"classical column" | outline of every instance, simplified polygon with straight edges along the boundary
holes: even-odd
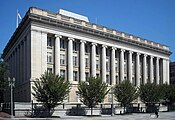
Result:
[[[159,77],[160,79],[159,74],[159,58],[157,56],[156,61],[156,84],[159,84],[159,79],[160,81]]]
[[[136,56],[136,86],[140,86],[140,53],[137,53]]]
[[[167,68],[166,59],[163,59],[162,65],[163,63],[162,67],[163,66],[162,70],[163,78],[163,83],[166,83],[167,81]]]
[[[68,79],[69,81],[73,81],[73,43],[74,39],[72,38],[68,38]]]
[[[132,83],[132,56],[133,52],[131,51],[129,51],[128,58],[128,78],[131,83]]]
[[[146,84],[147,82],[147,65],[146,67],[147,63],[146,65],[147,60],[147,56],[148,55],[144,54],[143,61],[143,83]]]
[[[55,73],[56,75],[60,75],[60,39],[63,37],[59,35],[55,35],[56,39],[55,37]]]
[[[115,70],[115,52],[116,48],[114,47],[112,47],[111,58],[111,82],[113,86],[116,82],[115,77],[116,79],[115,75],[116,71]]]
[[[96,76],[96,46],[97,44],[96,43],[92,43],[91,57],[91,76],[94,77]]]
[[[121,49],[120,54],[120,82],[119,83],[123,81],[124,79],[124,54],[125,50]]]
[[[80,81],[85,81],[85,41],[82,41],[81,39],[80,44]]]
[[[150,56],[150,82],[153,83],[153,56]]]
[[[170,84],[170,80],[169,75],[170,75],[169,70],[169,59],[167,59],[167,84]]]
[[[102,81],[106,83],[106,50],[107,46],[103,45],[102,46]]]

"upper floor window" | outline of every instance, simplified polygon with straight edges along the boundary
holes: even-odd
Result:
[[[89,59],[87,58],[85,58],[85,67],[89,67]]]
[[[52,68],[47,68],[47,73],[52,73]]]
[[[106,71],[109,71],[110,69],[109,60],[107,60],[106,63]]]
[[[65,70],[60,70],[60,76],[64,78],[65,78]]]
[[[77,42],[73,42],[73,51],[77,51]]]
[[[98,69],[99,71],[100,67],[100,62],[97,58],[96,63],[96,69]]]
[[[87,81],[89,77],[89,73],[87,71],[85,74],[86,81]]]
[[[99,48],[100,47],[96,46],[96,55],[99,55],[100,53]]]
[[[52,37],[48,36],[47,39],[47,46],[51,47],[52,45]]]
[[[65,49],[65,42],[62,38],[60,41],[60,48]]]
[[[77,71],[73,71],[73,80],[75,81],[79,80],[77,78]]]
[[[88,53],[88,46],[89,45],[85,44],[85,52]]]
[[[52,52],[47,52],[47,63],[52,63],[53,61]]]
[[[65,55],[64,54],[60,54],[60,64],[63,65],[65,64]]]
[[[106,75],[106,83],[110,84],[110,82],[109,75]]]
[[[116,60],[115,65],[115,71],[118,72],[118,64]]]
[[[78,65],[77,56],[73,56],[73,66],[77,66]]]

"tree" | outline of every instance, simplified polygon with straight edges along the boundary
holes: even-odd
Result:
[[[109,90],[107,90],[108,85],[105,82],[104,84],[100,78],[90,77],[86,82],[84,81],[80,82],[78,86],[79,93],[81,102],[85,103],[84,104],[90,108],[91,108],[91,116],[93,113],[93,107],[94,107],[99,103],[103,102],[104,99],[107,94],[108,94]]]
[[[159,90],[159,86],[154,83],[149,83],[145,84],[141,84],[140,87],[139,92],[141,101],[145,103],[147,107],[146,111],[149,112],[153,112],[157,111],[158,108],[157,107],[155,104],[159,102],[160,102],[161,98],[162,98],[161,93]]]
[[[159,90],[159,86],[154,83],[148,83],[146,84],[141,84],[140,87],[139,91],[140,93],[140,97],[142,102],[150,104],[154,104],[160,101],[161,97],[161,94]]]
[[[137,98],[138,98],[137,88],[132,85],[128,80],[126,80],[121,83],[115,86],[114,91],[114,95],[118,102],[121,102],[122,106],[124,106],[124,110],[125,112],[125,107],[128,105]]]
[[[67,97],[70,90],[70,83],[69,81],[65,81],[62,77],[59,77],[59,76],[52,73],[48,73],[46,72],[42,75],[41,75],[40,79],[38,79],[34,82],[34,86],[32,87],[34,91],[33,93],[32,93],[34,97],[35,97],[38,102],[42,102],[44,107],[49,111],[49,116],[51,115],[50,113],[51,109],[54,109],[58,104],[59,101],[60,103]]]
[[[0,61],[0,102],[3,102],[3,94],[5,89],[8,85],[7,78],[9,75],[8,64],[6,62]]]

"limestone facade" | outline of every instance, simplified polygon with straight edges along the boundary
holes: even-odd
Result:
[[[86,81],[87,78],[91,76],[97,77],[101,77],[104,82],[108,83],[110,87],[120,83],[122,80],[128,80],[136,86],[150,82],[155,82],[156,84],[169,83],[169,57],[171,53],[167,46],[132,35],[98,25],[72,18],[62,15],[37,8],[31,7],[28,11],[8,43],[4,50],[3,59],[9,63],[10,75],[11,77],[15,77],[16,81],[15,86],[15,101],[30,101],[34,99],[31,94],[33,81],[46,71],[61,75],[72,83],[72,88],[69,97],[65,102],[74,103],[80,102],[77,93],[77,86],[79,81]],[[110,102],[110,95],[108,95],[104,102]],[[5,98],[8,99],[9,95],[7,91]]]

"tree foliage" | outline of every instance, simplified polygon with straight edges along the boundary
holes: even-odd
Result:
[[[107,88],[108,86],[105,82],[104,84],[100,78],[90,77],[92,78],[89,78],[86,82],[84,81],[79,83],[78,88],[81,102],[82,102],[87,106],[90,108],[91,108],[91,115],[92,113],[92,108],[99,103],[103,102],[103,101],[105,97],[109,91]]]
[[[7,88],[7,78],[9,75],[8,64],[5,62],[0,61],[0,90],[4,90],[5,88],[6,86]]]
[[[8,81],[7,83],[8,79],[7,81],[9,75],[8,64],[6,62],[0,61],[0,103],[3,102],[3,97],[4,91],[6,88],[7,86],[8,88]]]
[[[161,97],[161,92],[159,90],[159,86],[154,83],[148,83],[146,84],[142,84],[140,85],[140,89],[139,89],[141,101],[145,103],[150,104],[158,103],[160,101]]]
[[[58,102],[61,102],[67,97],[70,90],[70,83],[69,81],[65,81],[62,77],[59,77],[59,76],[52,73],[48,73],[46,71],[45,74],[41,75],[40,79],[38,79],[34,82],[34,86],[32,87],[34,91],[33,93],[32,93],[34,97],[35,97],[38,102],[42,102],[44,107],[48,109],[49,111],[58,105]]]
[[[121,83],[115,86],[114,91],[114,95],[115,97],[118,102],[122,102],[120,103],[125,107],[127,105],[128,105],[137,98],[138,98],[138,95],[137,88],[131,84],[128,80],[126,80]]]
[[[163,85],[159,85],[159,91],[161,94],[161,98],[162,102],[167,104],[171,104],[175,103],[175,86],[174,85],[162,84]]]

